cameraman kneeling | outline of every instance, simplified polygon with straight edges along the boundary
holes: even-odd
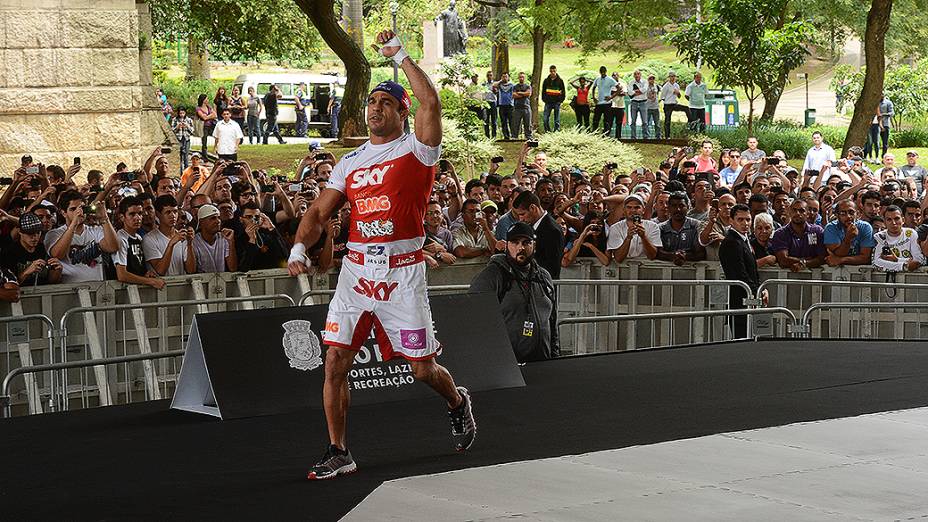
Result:
[[[560,355],[555,322],[557,317],[555,292],[552,278],[549,272],[534,259],[535,245],[535,235],[532,226],[518,221],[508,229],[506,236],[506,253],[492,256],[486,268],[477,275],[470,285],[470,292],[494,292],[499,300],[503,317],[517,361],[524,362],[549,359]]]

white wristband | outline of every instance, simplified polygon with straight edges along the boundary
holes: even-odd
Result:
[[[294,244],[294,245],[291,249],[290,255],[288,260],[288,264],[296,262],[306,263],[307,259],[305,254],[306,248],[303,243],[298,242]]]
[[[384,51],[382,50],[387,47],[399,47],[398,51],[391,57],[397,65],[402,65],[402,62],[408,57],[408,53],[404,50],[401,42],[398,37],[399,36],[394,35],[388,42],[384,43],[379,52],[383,55]]]

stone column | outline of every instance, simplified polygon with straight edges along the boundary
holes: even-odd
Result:
[[[68,167],[75,156],[81,157],[84,170],[98,169],[109,175],[120,160],[131,166],[139,166],[148,153],[166,138],[163,127],[144,115],[145,106],[155,102],[143,98],[151,96],[150,53],[141,53],[140,48],[150,49],[150,38],[140,46],[139,10],[134,0],[0,0],[0,155],[0,176],[8,176],[19,164],[20,155],[31,154],[36,161]],[[148,91],[143,93],[141,76],[147,76]]]

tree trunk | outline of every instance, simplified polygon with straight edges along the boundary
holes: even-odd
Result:
[[[866,60],[866,67],[863,88],[855,104],[852,120],[848,128],[843,147],[842,156],[846,155],[849,147],[856,145],[862,146],[866,141],[869,126],[882,95],[885,71],[885,36],[889,28],[889,23],[893,0],[873,0],[867,19],[864,41]]]
[[[785,89],[785,86],[789,71],[781,71],[776,85],[774,90],[761,91],[765,101],[764,109],[760,119],[766,121],[772,121],[774,118],[777,106]]]
[[[342,7],[342,13],[343,29],[360,48],[364,49],[363,14],[363,4],[362,0],[344,0]]]
[[[546,34],[543,28],[536,24],[532,32],[533,52],[533,65],[531,81],[532,89],[532,93],[530,100],[532,115],[532,122],[533,126],[536,130],[540,127],[539,122],[539,117],[538,104],[543,74],[543,68],[544,50],[546,38]]]
[[[204,42],[193,36],[188,36],[188,60],[186,74],[186,80],[210,80],[210,74],[208,52]]]
[[[345,65],[347,78],[339,121],[339,138],[346,136],[366,136],[365,102],[370,84],[371,74],[370,66],[361,48],[339,24],[334,12],[334,0],[294,0],[316,28],[326,43]]]

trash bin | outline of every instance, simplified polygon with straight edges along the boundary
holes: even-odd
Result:
[[[805,127],[810,127],[816,123],[816,109],[805,109],[805,114],[804,123]]]
[[[732,127],[737,127],[739,124],[739,105],[736,94],[733,90],[708,90],[706,97],[706,123],[708,128],[713,129],[718,129]]]

